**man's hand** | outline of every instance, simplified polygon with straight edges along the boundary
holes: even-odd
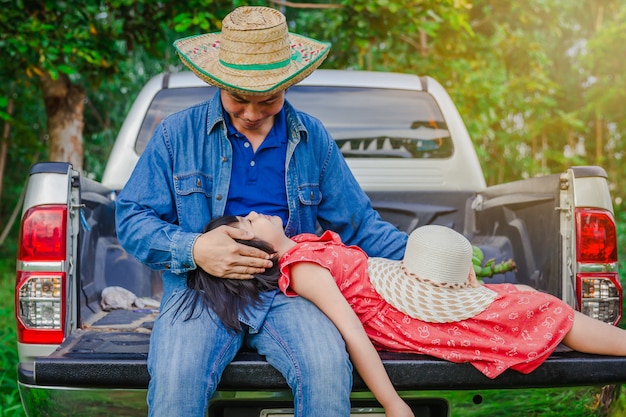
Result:
[[[270,255],[259,249],[238,243],[233,239],[251,240],[254,236],[249,232],[241,229],[228,226],[221,226],[199,236],[193,247],[193,255],[196,265],[208,273],[217,277],[236,279],[252,279],[254,274],[262,273],[267,268],[271,267]]]

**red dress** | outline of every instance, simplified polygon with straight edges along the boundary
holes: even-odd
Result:
[[[290,287],[290,265],[302,261],[316,263],[329,270],[342,293],[362,322],[366,332],[378,350],[418,353],[425,354],[458,363],[469,362],[487,377],[494,378],[509,368],[524,373],[529,373],[538,367],[555,349],[569,331],[573,323],[574,313],[572,308],[554,296],[539,292],[521,292],[512,284],[486,284],[487,287],[498,293],[496,300],[484,311],[471,319],[450,323],[431,323],[412,318],[398,311],[377,294],[370,282],[367,267],[367,255],[357,247],[344,245],[336,233],[327,231],[321,237],[311,234],[301,234],[292,239],[299,244],[288,251],[280,260],[281,275],[278,286],[287,296],[297,296]]]

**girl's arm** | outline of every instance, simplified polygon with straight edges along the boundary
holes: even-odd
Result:
[[[291,279],[290,286],[296,293],[314,303],[321,311],[325,313],[338,329],[345,341],[352,361],[363,380],[384,408],[387,417],[404,417],[413,416],[412,411],[396,392],[376,351],[357,316],[341,293],[329,271],[315,263],[305,262],[300,262],[291,265]]]

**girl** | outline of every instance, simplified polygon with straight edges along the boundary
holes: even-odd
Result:
[[[396,393],[375,349],[426,354],[455,362],[469,362],[488,377],[494,378],[509,368],[524,373],[532,372],[550,355],[561,342],[572,349],[587,353],[626,356],[626,331],[591,318],[576,311],[557,298],[525,286],[506,284],[479,285],[471,264],[472,250],[470,242],[460,234],[446,227],[430,225],[418,228],[410,234],[403,261],[395,261],[379,258],[369,258],[360,248],[343,246],[338,235],[327,230],[322,236],[303,234],[290,239],[284,234],[281,219],[252,212],[244,217],[237,217],[231,226],[247,230],[260,237],[274,250],[279,259],[280,275],[277,286],[287,295],[301,295],[316,304],[334,323],[344,338],[352,361],[360,375],[386,411],[387,416],[411,416],[412,412]],[[196,276],[194,282],[201,291],[207,277]]]

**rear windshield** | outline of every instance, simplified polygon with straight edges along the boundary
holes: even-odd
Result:
[[[304,86],[294,86],[289,89],[286,96],[288,101],[297,108],[320,119],[332,135],[345,158],[446,158],[452,155],[452,144],[447,127],[440,110],[431,96],[426,92],[373,88],[355,88]],[[216,91],[214,87],[163,89],[154,99],[143,123],[135,149],[139,154],[143,151],[157,124],[168,115],[197,103],[210,99]]]

